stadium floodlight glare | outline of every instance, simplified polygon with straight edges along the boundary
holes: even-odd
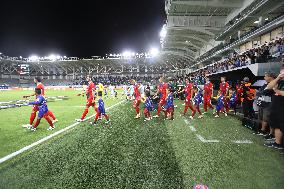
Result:
[[[124,51],[122,55],[127,58],[129,58],[130,57],[132,53],[129,51],[125,51],[125,53]]]
[[[167,30],[166,30],[165,26],[164,26],[161,31],[160,34],[160,35],[161,38],[165,38],[167,34]]]
[[[56,56],[55,55],[51,55],[47,58],[50,60],[55,61],[56,60]]]
[[[159,54],[159,50],[156,48],[151,48],[150,53],[150,55],[154,57],[158,55]]]
[[[33,55],[29,57],[29,60],[32,61],[38,61],[39,59],[40,58],[36,55]]]

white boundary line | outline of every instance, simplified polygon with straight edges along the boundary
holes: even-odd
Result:
[[[207,140],[200,135],[196,134],[197,137],[201,142],[206,143],[217,143],[221,141],[217,140]]]
[[[235,140],[237,141],[232,141],[233,143],[240,144],[252,144],[253,142],[249,140]]]
[[[188,120],[184,119],[185,123],[188,125],[191,130],[191,131],[196,132],[197,130],[192,126]]]
[[[77,122],[73,124],[52,134],[46,137],[42,138],[42,139],[27,146],[23,148],[4,157],[0,159],[0,164],[22,153],[44,142],[64,132],[69,130],[82,123],[83,122]],[[105,109],[108,110],[117,106],[123,103],[126,100],[123,100],[118,103],[111,106]],[[88,120],[94,117],[95,115],[94,113],[94,115],[87,117],[84,121]]]

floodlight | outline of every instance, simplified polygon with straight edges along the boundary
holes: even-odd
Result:
[[[49,58],[47,59],[54,61],[56,60],[56,56],[55,55],[51,55],[47,57]]]
[[[124,53],[123,51],[123,56],[126,57],[130,57],[131,56],[131,52],[127,51],[125,51]]]
[[[154,57],[158,55],[159,54],[159,50],[157,48],[153,48],[150,50],[150,54]]]
[[[35,61],[39,60],[39,57],[35,55],[33,55],[29,57],[30,62],[31,61]]]
[[[167,30],[166,30],[165,26],[164,26],[161,31],[160,34],[160,35],[161,38],[165,38],[167,34]]]

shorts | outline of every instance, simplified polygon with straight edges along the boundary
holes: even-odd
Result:
[[[211,96],[204,96],[204,104],[207,103],[207,104],[211,104]]]
[[[91,97],[88,97],[86,104],[87,107],[91,107],[91,106],[95,107],[95,105],[96,105],[94,100],[94,96],[89,96]]]
[[[139,106],[140,104],[140,99],[138,98],[136,98],[133,103],[133,107],[135,108]]]
[[[269,122],[270,118],[271,106],[263,108],[261,108],[259,110],[259,120],[266,122]]]
[[[191,103],[191,98],[188,98],[188,96],[185,100],[185,104],[187,105]]]
[[[158,104],[162,106],[166,104],[166,99],[165,98],[161,98],[159,102],[160,103]]]
[[[47,116],[48,110],[48,108],[46,107],[42,107],[40,108],[39,109],[38,118],[44,118],[42,117]]]
[[[39,109],[38,105],[33,105],[32,107],[32,111],[37,112],[39,111]]]

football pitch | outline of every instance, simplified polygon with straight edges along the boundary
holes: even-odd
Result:
[[[277,151],[264,147],[262,138],[251,134],[250,130],[241,126],[240,121],[233,117],[223,117],[219,119],[213,117],[212,113],[205,114],[203,119],[190,120],[188,115],[180,118],[179,112],[184,108],[181,101],[176,101],[175,120],[164,120],[163,116],[144,123],[143,119],[134,120],[135,112],[132,107],[132,102],[124,102],[119,105],[108,110],[111,117],[111,124],[107,125],[101,122],[96,126],[89,126],[88,122],[81,123],[74,128],[51,139],[12,159],[0,164],[0,188],[101,188],[137,188],[162,189],[193,188],[194,184],[200,183],[208,185],[212,189],[253,189],[280,188],[284,186],[284,157]],[[47,131],[48,125],[44,119],[35,133],[21,127],[21,124],[28,124],[31,107],[24,107],[0,110],[0,158],[10,154],[74,123],[74,119],[80,117],[84,108],[85,98],[74,96],[79,92],[73,91],[47,91],[47,96],[68,96],[69,100],[61,100],[47,103],[59,120],[54,131]],[[0,91],[0,101],[18,100],[24,95],[32,91]],[[121,102],[120,95],[118,99],[105,99],[106,108]],[[95,112],[90,107],[89,116]]]

